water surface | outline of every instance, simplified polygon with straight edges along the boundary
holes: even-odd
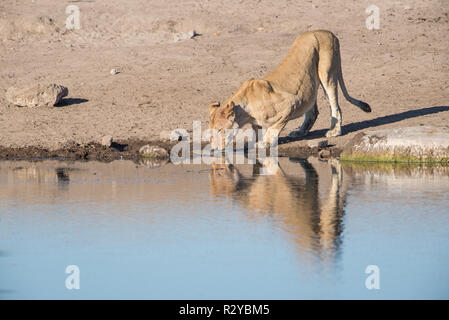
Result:
[[[127,161],[116,161],[108,164],[92,162],[0,162],[0,299],[93,299],[311,299],[388,299],[449,298],[449,168],[397,167],[391,166],[369,167],[342,165],[336,161],[325,162],[314,159],[305,160],[280,158],[278,172],[268,176],[262,165],[166,165],[156,168]],[[67,265],[77,265],[80,271],[80,290],[67,290],[65,282],[68,276],[65,272]],[[368,275],[364,272],[368,265],[378,265],[380,273],[380,289],[368,290],[365,284]]]

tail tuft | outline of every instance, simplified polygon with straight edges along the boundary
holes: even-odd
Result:
[[[365,112],[370,113],[372,111],[370,105],[362,101],[360,101],[359,107],[361,107],[359,108]]]

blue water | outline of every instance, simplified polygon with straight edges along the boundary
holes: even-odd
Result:
[[[449,168],[361,168],[317,161],[281,159],[279,173],[269,176],[260,176],[257,166],[212,168],[205,165],[177,166],[169,164],[156,169],[126,161],[117,161],[110,164],[51,162],[0,162],[0,299],[293,299],[449,299]],[[69,264],[78,266],[80,288],[69,290],[66,286],[66,268]],[[368,276],[364,271],[369,264],[379,267],[379,288],[369,290],[364,283]]]

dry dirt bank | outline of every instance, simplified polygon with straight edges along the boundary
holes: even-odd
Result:
[[[340,38],[344,76],[350,94],[369,103],[374,111],[369,114],[364,113],[341,98],[344,136],[328,140],[334,146],[341,147],[356,134],[366,129],[419,125],[445,126],[449,125],[449,2],[444,0],[377,1],[336,0],[330,1],[226,1],[212,0],[199,3],[192,1],[177,1],[176,5],[162,0],[149,1],[137,0],[98,0],[91,2],[79,2],[40,0],[19,0],[0,2],[0,145],[7,153],[34,150],[25,153],[57,154],[78,145],[73,154],[82,153],[106,135],[112,135],[115,140],[130,145],[135,141],[145,142],[158,140],[160,131],[181,128],[191,129],[194,120],[200,120],[207,127],[209,102],[223,100],[247,78],[260,76],[277,66],[298,34],[312,29],[329,29]],[[3,95],[9,87],[28,85],[37,82],[53,82],[69,87],[69,95],[59,107],[29,109],[9,106]],[[329,124],[329,106],[320,91],[318,103],[321,115],[308,138],[286,144],[290,150],[305,148],[322,139]],[[81,30],[65,31],[66,6],[76,4],[80,10]],[[380,30],[367,30],[365,8],[374,3],[380,8]],[[192,39],[174,41],[179,35],[194,28],[200,35]],[[298,121],[290,124],[285,132],[300,125]],[[117,69],[118,74],[110,75],[111,68]]]

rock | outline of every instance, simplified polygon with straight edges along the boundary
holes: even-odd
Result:
[[[192,39],[199,35],[195,30],[191,30],[187,32],[183,32],[174,34],[174,41],[180,41],[185,40]]]
[[[373,161],[412,162],[449,162],[449,127],[416,126],[393,129],[375,130],[363,132],[358,134],[344,146],[341,156],[341,160]]]
[[[186,34],[191,38],[193,38],[198,35],[196,31],[195,30],[191,30]]]
[[[102,137],[101,143],[102,145],[108,148],[111,147],[113,141],[113,137],[109,135]]]
[[[160,132],[160,139],[163,140],[169,141],[172,139],[170,139],[172,132],[178,137],[178,141],[183,140],[181,139],[187,140],[189,139],[189,135],[188,132],[183,132],[185,131],[178,129],[177,129],[170,131],[168,130],[164,130]]]
[[[52,106],[56,104],[64,97],[68,95],[68,89],[60,85],[52,84],[46,85],[38,84],[32,87],[22,88],[10,87],[5,94],[6,98],[11,104],[24,107],[33,107]]]
[[[111,69],[110,73],[111,75],[115,75],[119,73],[118,72],[116,69]]]
[[[324,149],[326,150],[321,150],[318,154],[319,158],[323,159],[327,159],[331,157],[331,153],[330,150]]]
[[[318,146],[319,149],[323,149],[328,147],[329,145],[328,140],[321,140],[323,141],[319,141],[317,146]]]
[[[140,148],[139,153],[141,156],[150,158],[159,159],[165,159],[169,157],[169,153],[163,148],[157,146],[145,145]]]
[[[312,148],[317,147],[315,148],[322,149],[323,149],[329,146],[328,140],[323,140],[317,141],[319,140],[316,139],[308,141],[308,146]]]

